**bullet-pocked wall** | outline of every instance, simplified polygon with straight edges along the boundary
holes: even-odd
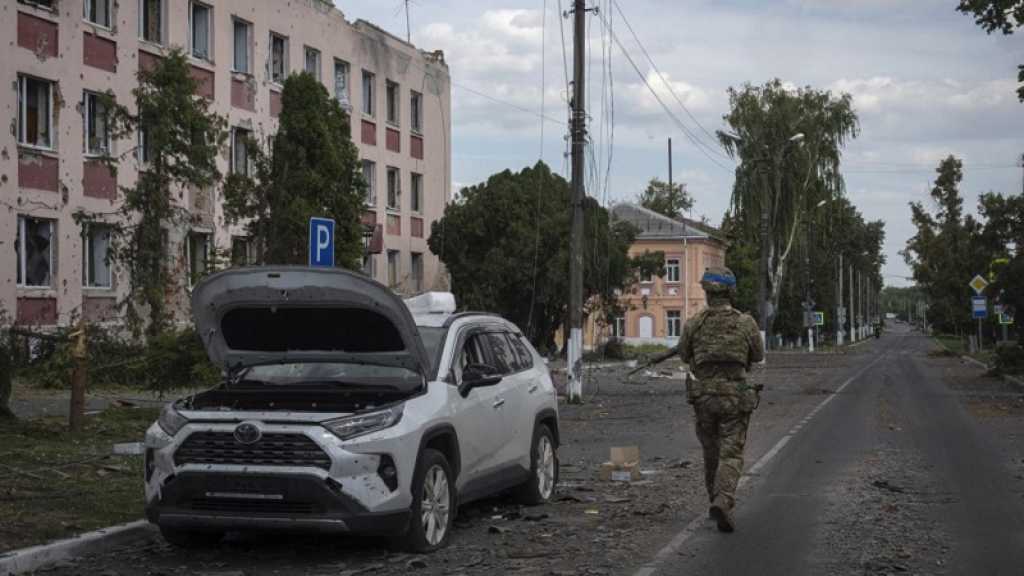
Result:
[[[116,303],[124,297],[128,277],[116,264],[108,269],[103,257],[108,241],[100,227],[84,232],[72,215],[80,211],[100,220],[114,218],[120,199],[119,187],[134,185],[139,168],[137,138],[105,142],[92,94],[109,90],[130,109],[138,69],[151,64],[176,45],[186,50],[202,95],[213,100],[213,110],[227,118],[231,129],[267,135],[276,131],[282,78],[293,72],[310,70],[351,113],[353,138],[371,187],[362,221],[376,229],[364,268],[377,280],[405,293],[446,287],[446,272],[426,245],[431,223],[440,218],[450,195],[451,116],[449,72],[442,53],[421,50],[365,21],[346,21],[342,11],[321,0],[209,0],[204,2],[160,0],[0,0],[0,35],[7,53],[0,60],[0,108],[10,128],[0,135],[0,303],[10,319],[38,325],[65,324],[80,313],[93,321],[116,319]],[[191,228],[167,231],[180,284],[170,297],[179,313],[187,311],[189,269],[203,260],[189,257],[193,251],[245,249],[244,230],[225,224],[219,186],[211,190],[184,190],[174,196],[194,216]],[[94,158],[105,146],[121,161],[115,175]],[[231,170],[231,138],[218,163],[223,174]]]

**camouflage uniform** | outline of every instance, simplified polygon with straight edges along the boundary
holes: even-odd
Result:
[[[732,522],[729,513],[735,504],[735,491],[743,469],[743,453],[749,419],[759,400],[757,390],[748,384],[747,374],[751,364],[763,360],[764,352],[758,326],[752,317],[733,308],[728,299],[736,282],[729,269],[715,268],[707,271],[702,282],[709,300],[708,306],[687,322],[679,347],[682,360],[688,365],[693,376],[687,380],[688,399],[694,406],[696,418],[696,432],[703,448],[706,486],[712,505],[711,516],[723,514],[729,521],[719,520],[719,529],[732,531]]]

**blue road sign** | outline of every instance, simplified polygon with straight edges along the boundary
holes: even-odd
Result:
[[[972,318],[977,319],[986,319],[988,314],[987,303],[987,299],[982,296],[974,296],[972,299]]]
[[[326,218],[311,217],[309,223],[309,267],[334,267],[334,232],[335,224],[334,220]]]
[[[824,326],[825,322],[825,315],[823,311],[813,311],[814,319],[814,326]]]

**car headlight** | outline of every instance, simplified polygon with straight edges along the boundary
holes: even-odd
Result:
[[[174,436],[182,427],[188,423],[188,420],[176,410],[173,402],[166,405],[162,410],[158,419],[158,425],[170,436]]]
[[[322,425],[342,440],[346,440],[388,428],[397,424],[400,420],[403,412],[404,404],[400,404],[383,410],[339,418],[322,422]]]

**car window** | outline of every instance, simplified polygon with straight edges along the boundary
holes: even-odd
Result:
[[[507,336],[518,359],[518,370],[527,370],[533,367],[533,357],[528,347],[523,341],[523,336],[509,333]]]
[[[472,364],[481,364],[486,363],[486,358],[483,353],[480,339],[482,335],[478,334],[474,334],[469,336],[465,339],[453,365],[453,371],[455,372],[456,382],[461,382],[462,375],[466,367]]]
[[[486,340],[490,347],[494,364],[501,374],[509,374],[517,371],[517,360],[508,341],[505,337],[504,333],[496,332],[485,333]]]

